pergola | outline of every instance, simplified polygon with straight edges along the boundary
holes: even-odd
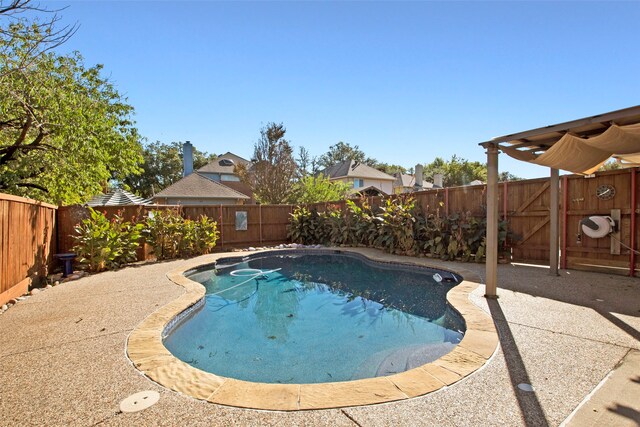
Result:
[[[623,165],[630,166],[640,165],[640,105],[629,108],[494,138],[479,144],[487,150],[487,207],[486,298],[497,298],[498,228],[498,156],[501,151],[510,156],[519,160],[550,167],[550,275],[558,275],[559,232],[559,169],[586,175],[591,174],[610,158],[614,158]]]

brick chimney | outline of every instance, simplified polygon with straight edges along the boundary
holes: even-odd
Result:
[[[193,147],[190,141],[186,141],[183,145],[183,178],[193,173]]]

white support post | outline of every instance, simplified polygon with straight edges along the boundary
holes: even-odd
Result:
[[[497,144],[488,144],[484,146],[487,150],[487,219],[486,242],[486,290],[485,297],[494,299],[498,297],[497,292],[497,275],[498,253],[498,213],[499,209],[498,204],[498,158],[499,152]]]
[[[559,170],[551,167],[550,172],[550,237],[549,256],[550,268],[549,275],[554,276],[558,276],[559,244],[559,209]]]

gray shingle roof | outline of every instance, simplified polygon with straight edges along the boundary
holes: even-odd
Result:
[[[232,160],[234,164],[243,164],[247,165],[251,162],[230,152],[228,152],[219,156],[214,160],[210,162],[204,166],[198,169],[198,172],[209,173],[217,173],[234,174],[234,165],[226,166],[220,162],[225,159]]]
[[[153,198],[176,197],[230,199],[249,199],[249,197],[218,182],[209,179],[195,172],[178,181],[156,194]]]
[[[351,160],[349,160],[329,167],[324,170],[319,172],[317,175],[322,174],[326,177],[331,178],[337,178],[350,177],[386,180],[391,181],[395,180],[394,177],[378,170],[365,164]]]
[[[395,182],[395,186],[409,187],[413,187],[415,184],[415,176],[413,175],[404,174],[400,173],[393,173],[396,178]]]
[[[394,173],[396,180],[393,187],[410,187],[415,189],[415,176],[413,175],[406,174]],[[433,184],[429,182],[423,181],[422,189],[429,189],[433,187]]]
[[[150,204],[149,199],[144,199],[125,190],[120,189],[116,189],[105,194],[97,195],[90,199],[86,204],[91,207],[104,206],[140,205],[146,205]]]

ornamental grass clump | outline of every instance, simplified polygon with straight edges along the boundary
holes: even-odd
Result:
[[[136,252],[140,245],[140,241],[143,225],[130,222],[124,220],[120,211],[110,220],[106,218],[105,214],[89,208],[89,218],[85,219],[75,227],[75,234],[74,239],[76,243],[72,250],[78,255],[79,262],[84,265],[89,271],[96,272],[118,268],[137,259]]]

